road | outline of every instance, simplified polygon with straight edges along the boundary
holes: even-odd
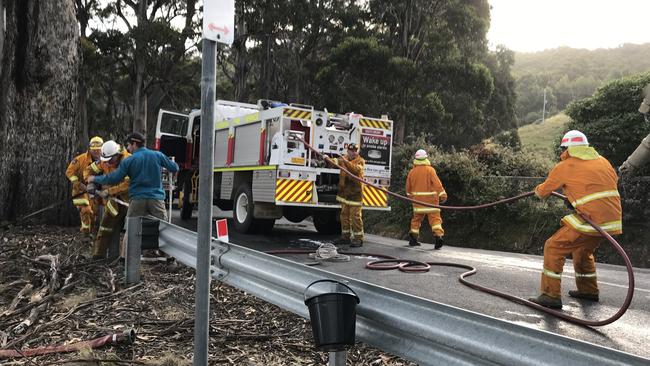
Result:
[[[647,358],[650,365],[650,285],[650,270],[635,268],[635,294],[631,306],[625,315],[614,323],[602,327],[592,328],[575,325],[538,311],[467,287],[459,283],[457,278],[465,270],[449,267],[432,267],[428,273],[406,273],[395,270],[387,271],[373,271],[365,269],[368,256],[351,256],[350,262],[324,262],[318,266],[322,269],[441,303],[490,316],[524,326],[543,330]],[[541,256],[463,248],[447,244],[440,250],[433,250],[433,245],[425,244],[415,248],[409,247],[406,241],[391,239],[367,234],[364,246],[355,252],[374,253],[415,260],[462,263],[477,268],[478,273],[468,279],[472,282],[520,297],[527,298],[538,294],[542,261]],[[628,281],[625,267],[605,264],[597,264],[601,301],[597,304],[569,298],[567,291],[574,288],[572,263],[569,259],[565,266],[563,276],[563,311],[576,317],[591,319],[604,319],[615,313],[622,304],[626,294]],[[252,235],[236,233],[229,221],[230,242],[261,251],[280,249],[314,249],[323,243],[331,243],[336,237],[319,235],[308,221],[295,225],[283,219],[278,221],[270,235]],[[196,230],[196,219],[180,221],[176,212],[174,222],[191,230]],[[312,262],[306,255],[288,255],[287,258],[303,263]],[[215,218],[228,217],[229,213],[215,210]]]

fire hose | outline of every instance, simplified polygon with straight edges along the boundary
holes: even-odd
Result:
[[[548,308],[519,297],[505,293],[467,281],[466,278],[478,273],[476,269],[468,265],[456,263],[438,262],[425,262],[400,259],[384,255],[354,252],[339,252],[343,254],[364,255],[385,258],[379,260],[368,262],[366,268],[375,270],[396,269],[406,272],[427,272],[432,265],[439,266],[449,266],[470,270],[459,275],[459,282],[471,288],[491,294],[541,311],[552,315],[575,324],[591,326],[601,326],[609,324],[617,320],[626,312],[630,305],[633,297],[635,284],[633,270],[631,262],[621,245],[610,235],[588,217],[576,210],[582,219],[589,224],[614,247],[624,260],[628,276],[628,290],[623,304],[615,314],[603,320],[587,320],[571,316],[559,311]],[[301,141],[306,147],[318,156],[347,174],[351,178],[361,183],[372,187],[398,199],[427,207],[450,210],[476,210],[516,201],[520,199],[534,195],[534,191],[528,192],[512,197],[485,204],[469,206],[456,206],[436,205],[418,201],[390,191],[356,176],[344,167],[336,163],[332,159],[318,151],[301,138],[295,135],[296,140]],[[310,253],[314,251],[289,250],[291,251],[272,251],[271,254],[289,254]],[[563,199],[567,198],[560,193],[552,192],[553,196]]]
[[[122,343],[131,344],[135,341],[136,337],[135,330],[131,329],[126,329],[126,330],[113,333],[97,338],[91,340],[83,341],[65,345],[51,345],[35,348],[19,350],[9,349],[0,349],[0,359],[7,358],[29,357],[53,353],[61,353],[74,352],[89,348],[93,349],[101,347],[105,345]]]

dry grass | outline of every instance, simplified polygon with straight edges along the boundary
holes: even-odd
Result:
[[[523,150],[551,160],[556,160],[554,143],[559,136],[566,132],[566,125],[571,119],[563,113],[561,113],[547,119],[542,123],[535,123],[523,126],[517,130],[521,139]]]

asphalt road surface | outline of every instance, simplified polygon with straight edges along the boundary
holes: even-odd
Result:
[[[361,256],[352,256],[349,262],[323,262],[319,268],[434,301],[497,318],[524,326],[547,331],[647,358],[650,366],[650,270],[635,268],[635,294],[630,308],[618,321],[605,326],[592,328],[575,325],[538,311],[467,287],[458,282],[458,277],[464,270],[451,267],[432,267],[428,273],[406,273],[395,270],[385,271],[371,271],[363,267],[370,258]],[[520,297],[526,298],[538,295],[542,263],[541,256],[463,248],[446,243],[442,250],[433,250],[433,245],[427,244],[414,248],[408,246],[406,241],[391,239],[367,234],[363,247],[350,250],[361,253],[375,253],[416,260],[462,263],[477,268],[478,273],[467,279],[472,282]],[[563,276],[563,311],[573,316],[593,320],[607,318],[616,312],[622,304],[628,288],[627,272],[624,266],[597,264],[600,298],[599,304],[577,300],[568,296],[568,291],[575,288],[572,263],[569,259],[565,266]],[[279,249],[316,249],[321,243],[331,243],[336,237],[319,235],[309,221],[295,225],[283,219],[277,221],[273,231],[267,235],[252,235],[236,233],[229,221],[229,236],[232,243],[263,251]],[[196,211],[192,220],[180,221],[176,211],[174,223],[196,231]],[[312,262],[306,255],[289,255],[284,257],[303,263]],[[229,212],[221,212],[215,209],[215,218],[231,216]]]

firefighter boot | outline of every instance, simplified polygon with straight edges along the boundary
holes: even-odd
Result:
[[[558,309],[562,309],[562,302],[561,298],[554,298],[549,296],[545,294],[542,294],[537,297],[533,297],[528,299],[530,301],[539,305],[549,308]]]
[[[599,300],[599,294],[595,294],[579,292],[578,290],[570,290],[568,293],[570,297],[598,302]]]
[[[351,247],[362,247],[363,243],[363,241],[362,239],[358,239],[354,238],[356,239],[352,239],[350,246]]]
[[[346,245],[350,245],[351,242],[349,238],[342,237],[334,241],[334,244],[338,246]]]
[[[439,236],[435,236],[435,242],[434,249],[437,250],[441,249],[443,247],[444,243],[443,238]]]
[[[408,235],[410,236],[409,242],[409,246],[420,246],[420,244],[416,235],[412,233]]]

